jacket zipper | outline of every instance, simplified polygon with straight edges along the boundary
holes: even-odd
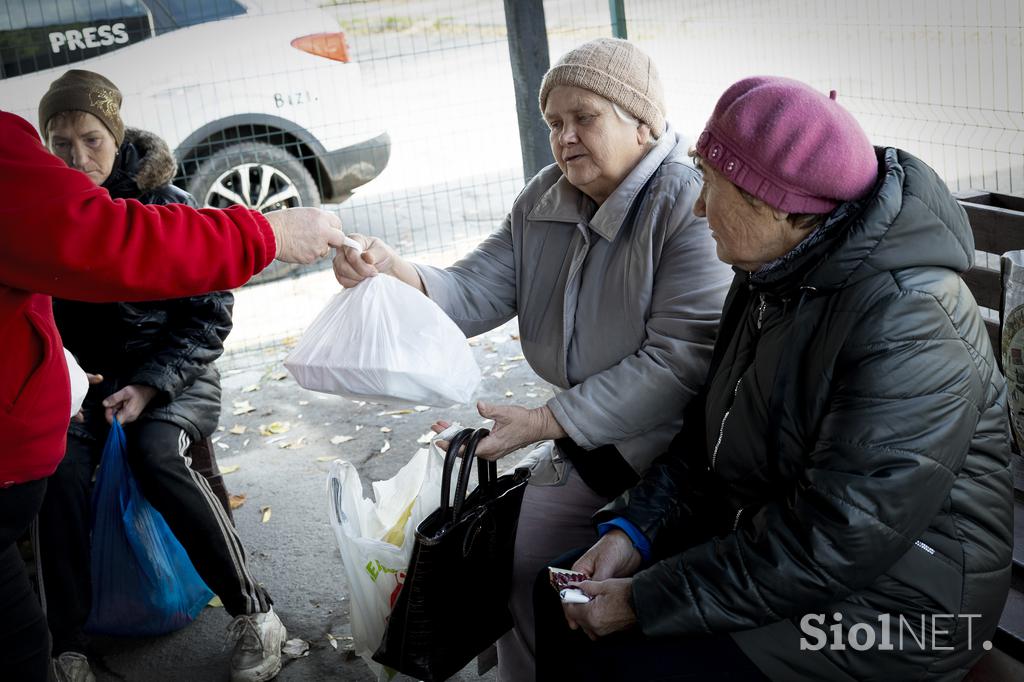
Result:
[[[719,435],[712,453],[711,468],[714,471],[716,464],[718,451],[724,436],[724,430],[726,422],[731,412],[731,406],[723,416],[720,426]],[[765,295],[762,293],[758,295],[760,300],[757,312],[756,328],[760,330],[762,326],[767,304]],[[736,382],[733,393],[733,402],[734,404],[742,379],[742,375]]]
[[[718,451],[724,436],[724,429],[728,418],[731,412],[731,408],[724,413],[720,426],[720,429],[717,441],[713,450],[711,465],[711,469],[714,470],[716,465]],[[736,382],[733,393],[733,402],[735,402],[735,398],[738,392],[742,379],[742,375]]]

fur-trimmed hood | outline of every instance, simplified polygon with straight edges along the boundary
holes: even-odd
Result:
[[[113,198],[136,199],[149,204],[183,203],[194,207],[195,201],[190,195],[171,183],[177,173],[177,162],[165,141],[151,132],[127,127],[124,141],[119,149],[113,170],[102,186],[107,189]]]
[[[173,154],[164,140],[156,134],[143,130],[130,127],[126,129],[125,138],[121,148],[123,154],[125,145],[133,145],[137,153],[137,161],[133,170],[134,180],[140,191],[149,191],[166,185],[171,182],[177,173],[177,163]]]

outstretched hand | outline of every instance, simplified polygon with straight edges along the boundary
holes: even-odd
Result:
[[[270,224],[274,232],[277,248],[276,258],[281,261],[302,264],[311,264],[328,255],[331,248],[341,247],[344,243],[344,235],[340,218],[334,214],[313,207],[297,207],[268,212],[264,216]]]
[[[343,246],[339,249],[333,261],[333,267],[336,279],[342,286],[347,288],[352,287],[367,278],[372,277],[380,273],[386,274],[390,272],[396,257],[394,250],[380,239],[359,234],[349,234],[349,238],[361,245],[361,251],[349,246]]]
[[[547,406],[531,409],[513,405],[499,405],[477,402],[478,413],[483,417],[495,421],[490,434],[479,442],[475,454],[482,459],[494,461],[525,446],[544,440],[561,438],[567,435]],[[431,427],[437,434],[448,428],[449,422],[438,421]],[[438,445],[443,449],[447,448],[446,441],[439,441]]]

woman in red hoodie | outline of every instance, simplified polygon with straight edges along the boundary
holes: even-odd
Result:
[[[133,200],[115,200],[83,174],[67,166],[43,147],[28,121],[0,111],[0,183],[10,200],[0,207],[0,429],[5,444],[0,453],[0,615],[0,659],[5,679],[43,682],[48,676],[47,626],[15,544],[37,513],[49,477],[63,456],[70,409],[69,381],[61,341],[53,320],[50,296],[93,302],[105,302],[182,297],[240,286],[274,259],[309,264],[343,242],[338,218],[315,209],[291,209],[264,215],[246,209],[198,210],[181,205],[145,206]]]

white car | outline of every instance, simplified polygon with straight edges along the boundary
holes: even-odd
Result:
[[[52,81],[72,67],[103,73],[120,88],[124,96],[122,115],[126,125],[153,131],[165,139],[181,164],[178,182],[202,204],[219,208],[239,203],[259,210],[342,201],[385,169],[390,153],[390,138],[367,111],[358,64],[352,61],[336,18],[304,1],[289,0],[0,0],[0,107],[37,123],[37,105]]]

